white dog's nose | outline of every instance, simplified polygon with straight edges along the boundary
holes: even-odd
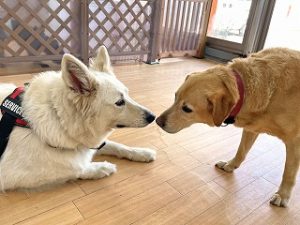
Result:
[[[155,120],[156,116],[153,114],[149,112],[144,113],[146,114],[145,118],[148,123],[150,124],[151,123]]]

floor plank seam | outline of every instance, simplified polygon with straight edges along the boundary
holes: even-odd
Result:
[[[124,201],[126,201],[135,197],[152,189],[156,187],[157,186],[161,185],[167,181],[163,181],[161,182],[156,184],[156,186],[153,186],[149,188],[147,188],[143,191],[136,194],[128,198],[124,199]],[[75,205],[78,208],[75,202],[74,201],[81,199],[83,197],[89,196],[90,195],[94,193],[91,193],[85,196],[82,196],[79,198],[72,201]],[[100,212],[103,212],[116,206],[119,203],[115,203],[117,204],[113,205],[110,207]],[[83,217],[86,218],[84,219],[89,218],[98,214],[98,213],[95,214],[87,216],[89,217]],[[169,163],[168,162],[161,164],[161,165]],[[178,175],[178,174],[174,176],[174,177]],[[144,173],[147,171],[142,172]],[[128,177],[126,180],[129,179]],[[79,211],[81,210],[79,209],[78,209]]]
[[[56,205],[56,206],[49,209],[47,209],[47,210],[32,216],[30,216],[15,223],[12,224],[15,225],[16,225],[21,223],[32,218],[39,216],[48,212],[55,209],[56,208],[57,208],[64,205],[64,204],[68,204],[70,201],[66,202],[64,202],[60,204]]]
[[[78,211],[83,219],[83,220],[76,223],[77,224],[78,224],[86,219],[77,206],[74,201],[78,200],[76,199],[72,201],[72,204],[76,207],[77,211]]]
[[[224,202],[225,204],[225,199],[230,197],[234,194],[242,190],[248,186],[248,185],[252,184],[255,180],[254,181],[250,183],[242,188],[238,190],[228,194],[228,195],[223,196],[225,197],[219,198],[221,199],[214,204],[206,209],[202,212],[197,215],[191,219],[187,221],[188,222],[183,225],[187,225],[197,217],[201,216],[203,214],[207,211],[215,206],[221,202]],[[240,218],[239,221],[241,221],[247,216]],[[256,209],[259,207],[257,207],[250,212],[252,212]],[[224,188],[219,185],[220,184],[215,183],[222,188]]]
[[[216,144],[216,142],[214,143],[210,143],[206,145],[201,146],[199,149],[192,151],[191,152],[188,148],[187,150],[187,147],[178,143],[179,146],[183,148],[190,153],[194,153],[198,151],[202,151],[201,150],[206,148],[209,147],[210,147]],[[238,135],[240,134],[236,134],[229,137],[225,137],[227,138],[222,139],[222,141],[218,141],[218,143],[233,137]]]
[[[260,178],[263,179],[274,186],[274,187],[278,188],[279,186],[279,185],[272,182],[265,178],[263,174]]]
[[[144,194],[144,193],[153,189],[157,187],[158,186],[163,185],[165,183],[169,186],[176,192],[180,195],[179,197],[167,203],[156,210],[152,212],[148,215],[147,216],[151,215],[160,209],[182,197],[182,195],[175,189],[165,181],[166,182],[164,182],[152,187],[153,188],[148,189],[143,192],[141,192],[138,194],[128,198],[123,201],[127,201],[130,200],[140,195]],[[93,215],[88,216],[90,217],[85,217],[81,214],[84,219],[85,220],[89,218],[91,218],[95,216],[111,209],[118,205],[118,202],[117,204],[110,206],[112,207],[107,208],[104,210]],[[135,223],[141,219],[138,219],[133,222],[129,224],[131,224]],[[80,213],[80,211],[76,205],[77,204],[74,204],[78,210]]]
[[[83,185],[78,184],[85,194],[85,196],[81,196],[81,197],[77,199],[79,199],[86,196],[91,194],[93,193],[109,187],[110,186],[116,185],[117,184],[121,182],[123,182],[135,176],[140,175],[149,171],[158,167],[159,166],[160,166],[166,163],[166,161],[163,161],[159,164],[155,165],[155,166],[145,170],[139,173],[137,173],[133,175],[120,180],[118,182],[110,184],[103,186],[98,189],[96,189],[91,192],[86,192],[81,186]],[[89,182],[89,180],[85,180],[84,182]],[[107,179],[109,179],[108,177]]]
[[[169,184],[167,182],[163,182],[166,183],[175,191],[179,194],[181,195],[177,198],[171,201],[170,201],[164,205],[163,205],[155,210],[149,214],[145,216],[145,217],[149,216],[153,214],[159,210],[176,201],[183,196],[182,194],[175,189]],[[139,218],[141,219],[138,219],[131,223],[129,224],[133,224],[137,222],[142,219],[144,218]],[[163,184],[162,182],[161,186]],[[153,188],[155,188],[154,186]]]
[[[220,203],[218,202],[224,202],[225,204],[225,199],[230,197],[236,193],[244,189],[248,186],[252,184],[252,183],[256,181],[255,179],[254,181],[253,181],[242,188],[238,190],[228,194],[229,195],[226,195],[217,202],[210,207],[205,210],[196,216],[194,217],[186,223],[185,224],[185,225],[189,224],[192,220],[199,216],[203,214],[210,209],[216,205]],[[251,209],[251,213],[243,217],[239,218],[239,221],[237,223],[241,221],[247,217],[263,204],[263,203],[261,204],[252,210]],[[220,185],[216,183],[218,185],[222,188],[224,189],[224,188],[220,186]],[[266,201],[268,201],[267,199]]]
[[[264,205],[269,203],[269,207],[274,207],[270,205],[269,200],[267,200],[265,201],[259,205],[258,206],[258,207],[253,210],[246,216],[242,218],[237,222],[233,225],[236,225],[240,223],[246,219],[251,215],[253,215],[254,212],[259,208]]]

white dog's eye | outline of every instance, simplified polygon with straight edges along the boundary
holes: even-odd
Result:
[[[115,104],[115,105],[120,106],[126,105],[125,104],[125,103],[124,99],[122,99],[118,100]]]

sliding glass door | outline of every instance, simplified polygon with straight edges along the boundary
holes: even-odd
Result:
[[[213,3],[210,17],[210,21],[208,31],[208,37],[224,40],[242,44],[243,43],[243,39],[245,32],[251,6],[252,0],[214,0]]]
[[[207,46],[239,54],[243,54],[243,49],[246,43],[246,39],[251,23],[251,19],[252,19],[256,1],[254,0],[213,0],[212,4],[210,17],[208,29],[207,34]]]
[[[212,0],[211,10],[209,24],[207,32],[207,48],[213,56],[220,58],[227,58],[221,53],[228,53],[233,58],[237,56],[245,56],[252,52],[262,49],[267,34],[275,3],[276,0]],[[281,0],[282,2],[287,0]],[[211,51],[216,50],[218,51]]]
[[[286,47],[294,49],[300,50],[300,0],[276,0],[275,6],[272,17],[268,33],[266,37],[266,40],[264,44],[264,48],[275,47]]]

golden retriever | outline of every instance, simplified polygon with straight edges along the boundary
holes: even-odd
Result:
[[[300,151],[300,52],[294,50],[283,48],[271,48],[252,54],[247,58],[242,58],[236,59],[226,65],[219,65],[202,72],[193,73],[188,76],[183,84],[176,93],[174,104],[157,118],[156,122],[161,128],[170,133],[175,133],[189,126],[194,123],[203,123],[213,126],[219,126],[226,121],[232,122],[235,126],[244,128],[240,144],[237,152],[234,158],[226,162],[222,161],[216,164],[217,167],[230,172],[239,167],[244,160],[251,147],[260,133],[267,133],[281,139],[286,144],[286,159],[285,168],[281,184],[278,191],[273,196],[270,203],[277,206],[286,207],[294,185],[299,165]],[[237,108],[237,104],[242,106]]]

